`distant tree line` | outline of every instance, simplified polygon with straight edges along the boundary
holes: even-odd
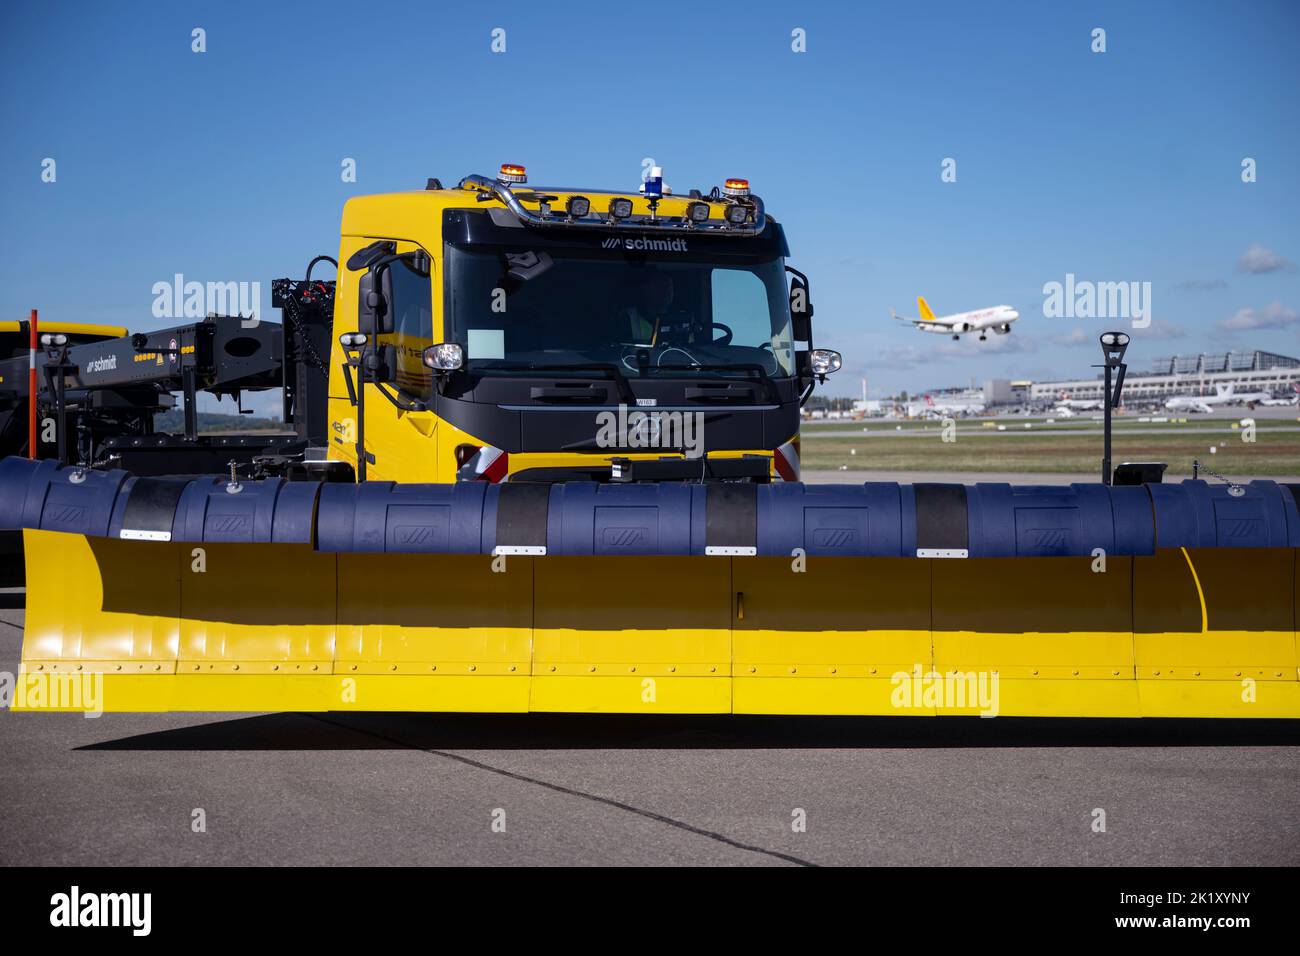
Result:
[[[199,431],[205,433],[225,433],[249,431],[288,430],[282,421],[277,418],[256,417],[249,415],[198,412],[197,419]],[[154,419],[155,431],[165,433],[178,433],[184,430],[183,409],[175,408],[156,415]]]

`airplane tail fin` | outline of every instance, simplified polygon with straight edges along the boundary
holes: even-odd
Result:
[[[1219,396],[1224,397],[1234,395],[1234,384],[1230,382],[1228,383],[1220,383],[1216,385],[1216,389]]]
[[[918,296],[917,300],[920,317],[923,321],[934,321],[936,317],[926,301],[923,297]]]

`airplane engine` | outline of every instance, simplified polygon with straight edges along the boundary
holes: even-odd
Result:
[[[995,333],[1001,335],[1008,334],[1011,330],[1010,323],[1004,323],[995,327]]]

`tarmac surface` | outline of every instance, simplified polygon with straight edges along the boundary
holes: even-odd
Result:
[[[855,865],[859,864],[1300,865],[1300,728],[1279,722],[634,717],[335,714],[106,714],[99,716],[0,712],[0,865],[370,864],[555,865]],[[23,623],[22,591],[0,591],[0,670],[16,672]],[[1094,832],[1095,810],[1105,811],[1105,832]],[[205,832],[192,829],[196,810],[203,810]]]

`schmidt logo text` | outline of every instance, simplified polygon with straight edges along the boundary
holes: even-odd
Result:
[[[619,237],[606,238],[602,243],[602,247],[607,249],[620,248],[633,251],[688,252],[687,241],[682,238],[666,239]]]

